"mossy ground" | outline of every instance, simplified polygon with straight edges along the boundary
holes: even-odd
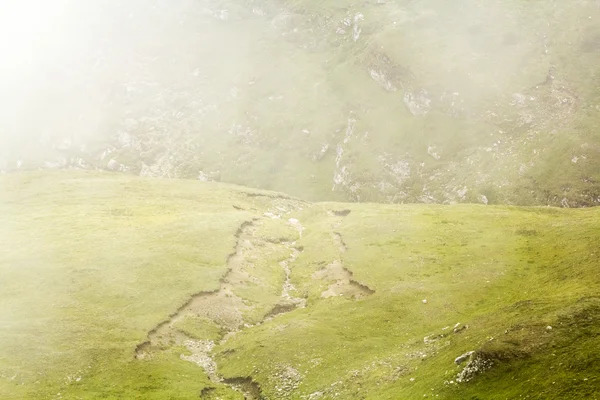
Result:
[[[173,180],[150,180],[109,174],[64,172],[4,175],[0,178],[1,302],[0,396],[7,399],[88,398],[192,399],[206,393],[223,398],[241,398],[239,393],[210,381],[201,368],[178,358],[186,349],[166,348],[149,359],[135,360],[135,349],[152,329],[196,293],[217,289],[235,245],[235,233],[244,221],[264,218],[256,236],[274,243],[293,240],[304,250],[290,266],[295,295],[307,298],[308,305],[239,332],[214,350],[220,373],[225,378],[251,377],[260,385],[264,398],[305,398],[322,392],[322,399],[475,398],[593,398],[600,393],[600,363],[596,350],[600,344],[600,227],[598,209],[571,210],[467,205],[453,206],[305,203],[269,192],[259,192],[227,185]],[[353,273],[353,279],[376,292],[358,300],[343,297],[322,298],[320,294],[330,283],[315,278],[315,273],[337,258]],[[472,349],[493,362],[492,368],[458,385],[455,378],[462,368],[453,364],[454,358]],[[264,281],[275,288],[283,282],[279,262],[288,256],[274,251],[255,264]],[[177,327],[197,339],[218,339],[223,333],[214,324],[184,319]],[[305,227],[301,237],[264,213],[278,210],[286,207]],[[270,304],[277,299],[273,289],[237,293],[240,297]],[[291,368],[299,374],[294,390],[289,389],[280,376]],[[468,324],[468,329],[452,334],[455,323]],[[346,247],[343,252],[333,236],[339,233]],[[247,316],[254,323],[266,309]],[[350,209],[345,217],[331,212]]]

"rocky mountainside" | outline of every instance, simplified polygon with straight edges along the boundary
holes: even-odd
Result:
[[[28,8],[4,14],[1,34],[9,40],[3,50],[0,114],[0,170],[77,168],[114,170],[146,176],[216,180],[281,191],[307,199],[358,201],[443,203],[467,202],[576,207],[600,204],[600,2],[593,0],[552,1],[484,0],[372,0],[356,1],[262,0],[108,1],[91,4],[65,0],[51,5],[40,3],[40,14],[32,17]]]

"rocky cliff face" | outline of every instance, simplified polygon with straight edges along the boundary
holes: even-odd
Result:
[[[92,7],[67,2],[47,19],[71,21],[58,29],[51,23],[38,28],[41,38],[34,47],[15,36],[13,49],[2,78],[0,170],[81,168],[102,169],[152,176],[218,180],[288,192],[305,198],[363,201],[447,203],[464,202],[588,206],[600,204],[600,23],[600,4],[595,1],[438,1],[272,1],[210,0],[173,2],[112,0]]]

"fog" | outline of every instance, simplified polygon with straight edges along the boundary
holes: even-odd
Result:
[[[515,189],[496,195],[497,190],[510,185],[522,171],[536,164],[522,137],[568,126],[578,105],[591,102],[587,90],[598,82],[592,70],[598,52],[596,18],[599,13],[597,2],[448,1],[337,1],[333,2],[289,1],[75,1],[3,2],[1,16],[2,53],[0,121],[0,170],[7,172],[26,169],[106,169],[149,176],[218,180],[285,191],[308,198],[319,199],[437,202],[471,201],[498,196],[508,201]],[[473,195],[461,195],[465,187]]]
[[[600,206],[600,0],[0,0],[0,399],[257,399],[590,398],[599,393],[600,289],[598,253]]]

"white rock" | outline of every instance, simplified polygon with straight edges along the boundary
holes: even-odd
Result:
[[[404,103],[408,109],[412,114],[416,116],[420,116],[424,115],[428,113],[431,107],[431,100],[429,99],[427,91],[423,90],[416,94],[407,91],[404,95],[403,98]]]
[[[474,351],[470,351],[461,355],[454,360],[455,364],[459,365],[470,358]]]
[[[112,159],[107,163],[107,169],[114,171],[115,171],[119,170],[120,166],[118,162],[116,160]]]
[[[440,160],[441,156],[436,152],[436,148],[433,146],[429,146],[428,149],[428,154],[432,156],[435,160]]]

